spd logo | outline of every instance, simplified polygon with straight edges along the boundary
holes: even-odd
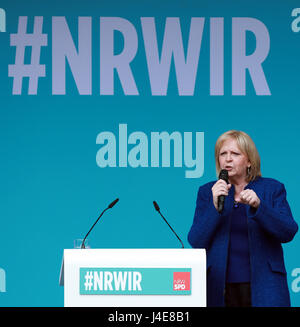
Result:
[[[173,290],[176,291],[190,291],[190,272],[174,272],[173,275]]]

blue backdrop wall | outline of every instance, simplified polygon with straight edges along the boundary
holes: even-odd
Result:
[[[196,1],[192,0],[112,1],[77,0],[70,1],[2,0],[0,16],[0,152],[0,209],[1,219],[0,236],[1,244],[0,257],[1,279],[0,306],[63,306],[63,289],[58,283],[63,248],[73,248],[74,240],[83,237],[102,210],[117,197],[121,200],[101,221],[89,237],[91,248],[176,248],[180,245],[153,208],[152,201],[156,199],[162,211],[188,248],[187,236],[193,217],[198,186],[215,179],[214,145],[218,136],[227,130],[236,129],[246,131],[253,139],[261,155],[263,176],[275,178],[285,184],[290,205],[296,221],[300,223],[300,205],[298,200],[299,126],[300,36],[297,19],[297,1],[267,1]],[[299,259],[300,237],[298,233],[292,242],[284,245],[286,267],[293,306],[300,306],[300,263]],[[176,145],[160,149],[155,160],[155,132],[174,137]],[[249,58],[255,61],[251,69],[243,69],[241,59],[251,66]]]

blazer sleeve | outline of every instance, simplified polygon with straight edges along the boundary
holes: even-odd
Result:
[[[193,222],[190,230],[188,234],[188,240],[193,248],[207,248],[208,244],[209,244],[214,232],[220,221],[222,216],[217,211],[213,204],[212,193],[210,187],[204,185],[199,188],[197,197],[196,206]]]
[[[253,210],[253,208],[249,207],[248,212],[248,218],[253,219],[258,222],[263,229],[277,239],[279,242],[284,243],[291,241],[297,232],[299,227],[293,218],[291,210],[286,198],[286,191],[284,185],[278,182],[278,188],[276,184],[273,194],[273,201],[261,200],[260,204],[257,210]]]

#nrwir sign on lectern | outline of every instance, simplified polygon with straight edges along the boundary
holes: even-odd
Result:
[[[169,306],[180,307],[206,307],[206,254],[204,249],[65,249],[60,277],[60,285],[64,285],[64,306],[131,307],[165,307]]]

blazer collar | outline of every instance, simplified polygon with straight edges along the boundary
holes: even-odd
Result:
[[[244,189],[251,189],[256,187],[257,183],[261,178],[262,177],[257,177],[255,180],[251,181],[246,185]],[[235,189],[235,188],[233,184],[229,191],[229,197],[234,197]]]

